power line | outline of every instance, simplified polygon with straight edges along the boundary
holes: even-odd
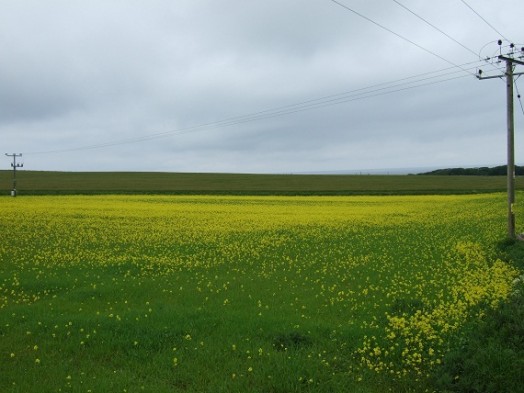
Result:
[[[120,139],[115,141],[64,149],[45,151],[30,152],[24,154],[39,155],[89,150],[147,141],[171,136],[203,131],[212,128],[228,127],[292,114],[365,99],[371,98],[445,82],[465,77],[468,75],[455,76],[462,71],[451,67],[444,69],[425,73],[389,82],[385,82],[362,88],[309,100],[239,116],[232,117],[217,121],[133,138]],[[462,67],[480,63],[477,61],[463,64]],[[475,66],[468,69],[475,69]]]
[[[482,20],[492,29],[500,36],[506,40],[506,41],[510,42],[512,41],[508,39],[500,32],[490,23],[481,15],[474,9],[464,0],[459,0],[465,5]]]
[[[407,11],[433,28],[448,38],[468,51],[477,57],[477,53],[466,46],[433,24],[424,18],[413,11],[403,4],[396,0],[391,0],[393,1],[398,5],[403,8]]]
[[[407,42],[428,53],[456,67],[461,68],[460,66],[447,59],[432,51],[426,48],[406,37],[377,22],[370,18],[357,11],[342,3],[336,0],[330,0],[330,1],[347,10],[388,32]],[[469,73],[466,69],[461,69],[465,72]]]
[[[328,102],[339,101],[337,100],[345,101],[348,97],[360,96],[378,91],[388,89],[383,86],[396,87],[406,84],[410,84],[434,78],[450,75],[461,71],[446,72],[456,68],[457,67],[450,67],[448,68],[424,73],[388,82],[384,82],[365,87],[331,95],[321,97],[279,107],[261,111],[246,115],[231,118],[230,120],[241,120],[247,118],[252,118],[252,116],[271,114],[271,113],[280,112],[286,109],[295,110],[299,107],[322,105]],[[478,61],[460,65],[463,67],[479,63]],[[431,74],[435,75],[431,77],[426,77]],[[410,82],[409,80],[414,80]]]

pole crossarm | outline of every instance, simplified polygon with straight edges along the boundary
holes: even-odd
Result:
[[[514,58],[505,56],[503,55],[501,55],[497,57],[501,60],[503,60],[508,62],[515,63],[520,65],[524,65],[524,61],[518,60]]]
[[[500,74],[502,75],[497,75],[484,77],[477,75],[477,79],[482,80],[492,79],[499,78],[503,78],[507,76],[504,74]],[[524,75],[524,72],[521,72],[517,73],[513,73],[513,76],[517,76]]]

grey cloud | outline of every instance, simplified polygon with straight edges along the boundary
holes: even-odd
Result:
[[[54,154],[26,155],[26,168],[85,170],[149,170],[290,172],[441,165],[496,163],[504,158],[504,140],[497,135],[504,126],[504,85],[498,81],[480,82],[473,77],[387,94],[314,109],[223,127],[221,120],[280,107],[450,67],[448,63],[387,32],[328,1],[315,2],[287,1],[242,2],[238,0],[91,2],[56,0],[45,2],[24,0],[0,3],[0,45],[4,52],[0,60],[0,133],[6,151],[35,152],[61,150],[107,143],[111,146],[62,153],[59,165]],[[390,2],[344,1],[347,5],[457,64],[475,61],[476,57]],[[405,4],[475,50],[499,37],[459,2],[423,3],[405,0]],[[496,3],[481,1],[474,5],[502,30],[524,42],[524,33],[518,18],[524,6],[515,0]],[[164,138],[147,138],[165,132]],[[218,123],[204,128],[193,127],[211,123]],[[136,138],[139,142],[118,144]]]

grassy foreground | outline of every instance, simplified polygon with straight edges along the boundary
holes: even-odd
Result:
[[[175,173],[89,172],[55,172],[17,171],[17,188],[21,194],[112,194],[116,193],[133,194],[212,194],[235,195],[311,195],[406,194],[431,194],[496,192],[505,190],[506,181],[504,176],[439,176],[335,175],[292,175]],[[0,171],[0,191],[8,195],[12,187],[12,171]],[[524,179],[519,177],[517,181],[517,187],[524,187]]]
[[[61,196],[0,198],[2,240],[0,247],[0,392],[371,392],[434,391],[434,377],[467,335],[468,327],[502,306],[515,289],[513,284],[521,272],[509,263],[498,259],[497,241],[505,234],[505,194],[453,196],[307,197],[162,196]],[[449,386],[456,386],[463,372],[449,366]]]

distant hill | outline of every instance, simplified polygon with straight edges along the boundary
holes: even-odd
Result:
[[[419,175],[433,175],[456,176],[505,176],[507,172],[507,167],[505,164],[504,166],[488,167],[466,168],[456,168],[440,169],[429,172],[423,173],[419,173]],[[515,166],[515,175],[524,175],[524,166]]]

